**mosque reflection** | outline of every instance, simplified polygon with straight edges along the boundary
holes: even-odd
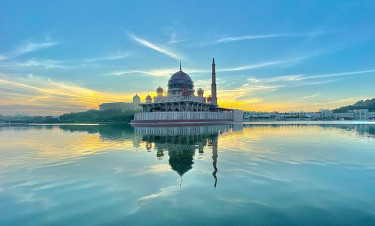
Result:
[[[61,125],[60,128],[66,131],[74,132],[79,131],[85,131],[92,134],[99,133],[101,139],[106,140],[121,141],[132,140],[134,148],[144,146],[147,151],[156,151],[156,158],[161,159],[168,157],[169,164],[172,170],[176,172],[181,178],[186,173],[193,168],[194,158],[198,155],[203,155],[205,150],[210,150],[212,157],[212,174],[214,181],[214,186],[217,187],[217,174],[218,170],[217,166],[218,156],[218,138],[221,134],[233,131],[240,131],[244,128],[242,124],[225,124],[217,125],[195,126],[143,127],[135,127],[133,128],[126,124],[115,124],[111,125],[87,126],[75,125]]]
[[[194,157],[196,153],[203,154],[206,146],[212,150],[212,164],[213,170],[212,175],[214,179],[214,188],[217,184],[217,177],[216,175],[218,171],[217,167],[218,151],[218,136],[223,133],[239,129],[228,124],[226,125],[194,126],[166,127],[134,127],[135,134],[140,134],[142,137],[142,141],[145,141],[147,150],[154,148],[156,151],[156,158],[162,158],[167,154],[169,157],[169,163],[172,169],[180,175],[181,177],[193,167],[194,161]]]
[[[172,170],[176,172],[182,179],[183,175],[193,168],[194,160],[198,158],[206,152],[205,154],[212,157],[212,175],[214,182],[216,188],[218,180],[217,175],[218,169],[217,165],[219,152],[218,141],[219,137],[223,134],[242,130],[248,128],[265,127],[269,128],[290,127],[296,126],[303,127],[315,126],[330,129],[344,130],[352,132],[359,136],[371,138],[375,138],[375,124],[335,124],[305,125],[297,124],[291,125],[279,124],[281,125],[269,124],[258,125],[250,124],[236,124],[232,125],[228,124],[218,125],[196,126],[144,127],[132,127],[127,124],[112,124],[108,125],[87,126],[79,125],[59,125],[60,129],[71,132],[86,132],[91,134],[95,134],[99,133],[101,141],[132,141],[134,147],[144,149],[150,152],[155,152],[155,158],[160,159],[169,158],[168,162]],[[246,135],[242,139],[246,139]]]

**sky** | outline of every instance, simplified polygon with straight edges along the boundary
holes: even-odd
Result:
[[[179,61],[182,60],[182,70],[190,75],[196,88],[203,88],[207,97],[210,92],[212,58],[215,57],[217,76],[218,102],[220,106],[255,111],[317,111],[322,108],[332,109],[366,99],[375,97],[375,1],[318,1],[278,1],[81,1],[0,1],[0,114],[7,115],[23,112],[32,115],[59,115],[63,113],[98,109],[99,104],[107,102],[130,102],[136,93],[144,100],[147,95],[156,95],[156,89],[159,85],[166,90],[169,77],[179,70]]]

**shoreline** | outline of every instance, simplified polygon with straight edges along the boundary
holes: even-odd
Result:
[[[331,124],[354,124],[352,125],[359,124],[375,124],[374,120],[359,121],[353,120],[344,120],[346,121],[340,120],[288,120],[284,121],[272,120],[258,120],[254,121],[244,121],[241,123],[236,123],[234,124],[251,125],[284,125],[308,125]],[[86,122],[78,123],[80,122],[68,123],[62,123],[0,123],[0,127],[9,126],[9,127],[14,126],[60,126],[64,125],[79,126],[96,126],[115,125],[124,124],[131,126],[135,126],[128,122],[89,122],[91,123]],[[215,123],[196,123],[193,125],[200,125],[204,126],[210,124],[217,124]],[[160,124],[154,125],[149,124],[145,125],[136,125],[139,126],[161,126]],[[180,125],[171,123],[169,126],[178,126]]]

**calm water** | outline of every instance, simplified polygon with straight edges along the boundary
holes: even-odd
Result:
[[[375,225],[375,124],[335,124],[297,125],[290,123],[286,125],[249,124],[233,127],[229,125],[185,127],[142,127],[132,128],[127,125],[76,125],[0,127],[0,225],[26,225],[35,224],[72,225],[107,224],[148,225],[193,225],[212,224],[217,225],[258,224],[288,225],[292,224],[307,225]]]

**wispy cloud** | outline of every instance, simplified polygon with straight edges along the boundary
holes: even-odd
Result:
[[[265,34],[260,34],[256,35],[252,34],[237,36],[227,36],[216,40],[203,42],[195,43],[191,44],[194,46],[198,46],[213,45],[226,43],[231,42],[250,40],[267,39],[273,38],[294,37],[315,37],[319,35],[337,32],[335,31],[323,31],[319,30],[319,31],[308,32],[294,33],[285,33]]]
[[[250,82],[253,83],[271,83],[276,82],[291,81],[295,81],[300,80],[300,78],[304,75],[302,74],[298,74],[294,75],[289,75],[279,76],[267,78],[261,78],[251,77],[246,80]]]
[[[139,70],[128,70],[116,71],[109,74],[111,75],[120,76],[125,75],[129,75],[140,74],[157,77],[164,77],[169,76],[177,71],[175,70],[177,69],[154,69],[152,70],[147,71]]]
[[[307,59],[319,56],[320,55],[324,54],[324,52],[320,50],[316,50],[318,51],[311,52],[308,54],[302,56],[286,58],[286,59],[268,61],[259,63],[251,64],[246,65],[237,67],[220,69],[217,69],[218,72],[235,71],[242,71],[271,66],[276,65],[286,65],[295,64]]]
[[[220,69],[216,70],[219,72],[223,72],[238,71],[250,70],[251,69],[260,68],[274,65],[286,63],[294,61],[300,60],[300,58],[293,58],[291,59],[275,61],[271,61],[259,63],[246,65],[237,67]]]
[[[155,44],[148,41],[144,39],[142,39],[133,34],[129,34],[129,37],[133,40],[137,42],[139,44],[152,49],[159,52],[172,58],[177,59],[177,60],[182,58],[181,56],[179,57],[178,58],[177,54],[168,48],[164,46]]]
[[[306,99],[313,98],[321,95],[318,93],[317,94],[307,95],[309,96],[304,96],[301,98]]]
[[[326,84],[338,81],[340,79],[332,79],[332,80],[316,81],[309,82],[299,83],[298,86],[302,86],[317,85]]]
[[[233,37],[227,37],[216,40],[214,43],[222,43],[229,42],[246,40],[263,39],[269,38],[286,37],[290,37],[303,36],[307,34],[289,33],[285,33],[283,34],[277,34],[259,35],[248,35]]]
[[[244,71],[259,68],[276,65],[281,64],[286,64],[288,63],[300,61],[307,58],[312,57],[317,55],[314,54],[310,54],[310,55],[282,60],[271,61],[259,63],[245,65],[236,67],[228,68],[217,68],[216,71],[219,72],[225,72]],[[143,74],[147,75],[160,77],[161,76],[169,76],[177,71],[176,70],[175,68],[170,68],[168,69],[163,69],[141,70],[128,70],[116,71],[109,74],[112,75],[116,75],[116,76],[132,74]],[[189,74],[200,73],[209,73],[212,71],[209,69],[199,69],[187,68],[183,70],[189,73]],[[278,79],[282,79],[284,78],[280,78]]]
[[[62,61],[53,60],[49,59],[38,59],[34,58],[23,62],[14,62],[0,63],[0,67],[42,67],[45,69],[57,69],[55,68],[68,69],[73,67],[71,66],[63,65],[64,62]]]
[[[348,72],[332,73],[325,74],[313,75],[303,77],[300,79],[312,79],[321,78],[336,77],[352,75],[363,74],[375,72],[375,69],[370,69],[370,70],[352,71]]]
[[[54,46],[58,44],[58,42],[52,42],[48,41],[48,42],[37,43],[29,42],[25,43],[25,44],[18,47],[13,53],[16,56],[24,55],[24,54],[41,50],[42,49],[49,48]]]
[[[0,55],[0,60],[5,60],[13,58],[29,53],[38,51],[44,49],[52,47],[60,43],[56,42],[47,41],[45,42],[38,43],[32,42],[27,42],[19,46],[14,50],[8,53],[9,54],[4,54]]]
[[[371,69],[369,70],[352,71],[348,72],[330,73],[325,74],[311,75],[302,74],[290,75],[278,76],[266,78],[257,78],[253,76],[246,80],[252,83],[264,83],[283,82],[287,82],[298,81],[315,79],[324,78],[337,77],[353,75],[371,73],[375,72],[375,69]],[[308,83],[304,83],[307,84],[322,84],[337,81],[337,79],[333,80],[319,81]]]
[[[176,32],[173,32],[171,35],[170,39],[167,44],[170,45],[183,42],[186,40],[181,39],[177,39],[177,35]]]
[[[131,54],[131,53],[127,51],[128,52],[119,52],[108,55],[103,57],[98,57],[84,60],[86,61],[84,62],[91,62],[100,61],[115,60],[122,59],[130,56]]]
[[[109,75],[113,75],[118,76],[125,75],[140,74],[157,77],[166,77],[170,76],[174,73],[177,72],[178,68],[163,68],[165,69],[161,69],[141,70],[125,70],[117,71],[109,73]],[[205,73],[210,72],[209,70],[191,69],[186,69],[186,70],[189,74],[200,73]]]
[[[262,63],[252,64],[236,67],[220,69],[216,70],[219,72],[225,72],[238,71],[242,71],[252,69],[264,67],[277,64],[280,64],[285,61],[269,61],[271,62],[266,62]]]

